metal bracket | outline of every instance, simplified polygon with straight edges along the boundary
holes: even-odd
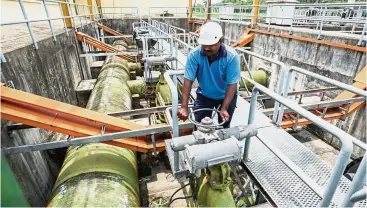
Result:
[[[101,129],[101,135],[104,135],[105,133],[106,126],[104,124]]]
[[[344,112],[344,115],[342,119],[340,120],[345,121],[348,115],[349,110],[351,105],[351,103],[348,103],[347,108],[344,108],[340,107],[340,110],[341,108]]]
[[[296,131],[298,126],[299,118],[299,114],[296,114],[296,117],[291,114],[289,114],[291,118],[293,118],[295,121],[295,125],[291,128],[295,131]]]
[[[11,80],[7,81],[7,82],[6,86],[10,88],[15,89],[15,88],[14,84],[12,80]]]

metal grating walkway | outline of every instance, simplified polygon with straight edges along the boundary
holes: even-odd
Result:
[[[245,164],[275,203],[280,207],[293,207],[297,206],[306,207],[316,207],[322,199],[312,190],[291,170],[272,152],[257,138],[253,136],[251,143],[250,153],[249,155],[250,161]],[[267,143],[271,143],[290,159],[321,187],[325,188],[331,174],[332,168],[330,167],[320,159],[310,150],[292,136],[282,129],[272,126],[259,128],[258,137]],[[341,201],[344,199],[344,194],[347,192],[351,182],[343,176],[340,182],[333,198],[331,206],[340,206]],[[366,200],[355,204],[356,207],[366,207]]]

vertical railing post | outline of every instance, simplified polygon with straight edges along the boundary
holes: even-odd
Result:
[[[365,23],[362,31],[361,35],[357,44],[358,46],[362,46],[362,44],[363,38],[366,32],[367,24],[367,23]]]
[[[56,37],[54,33],[53,27],[51,21],[52,20],[48,20],[48,21],[50,28],[53,38],[53,41],[56,41]],[[45,0],[42,0],[42,3],[44,7],[47,19],[48,19],[50,18],[48,10],[46,4]]]
[[[254,0],[253,3],[253,11],[252,26],[257,25],[258,21],[259,8],[260,0]]]
[[[321,19],[319,31],[317,38],[319,40],[323,39],[322,38],[322,31],[324,18],[327,8],[327,6],[321,8],[323,8]]]
[[[69,36],[69,32],[67,28],[65,17],[62,19],[65,31],[66,35]],[[60,11],[60,14],[63,15],[62,4],[63,3],[58,3]]]
[[[32,31],[30,22],[28,22],[28,18],[23,2],[23,0],[19,0],[19,2],[23,15],[24,19],[27,21],[26,25],[27,23],[28,30],[30,34],[32,42],[33,42],[35,49],[38,49],[38,46]]]
[[[66,2],[67,6],[67,7],[69,11],[69,16],[71,16],[71,19],[72,23],[71,27],[74,27],[75,28],[75,32],[77,32],[77,27],[74,15],[73,14],[73,10],[71,9],[72,7],[70,6],[70,2],[66,0],[65,0],[67,3]],[[75,4],[74,7],[75,9]]]
[[[255,85],[252,91],[252,94],[250,103],[250,107],[249,112],[247,124],[250,125],[254,123],[256,107],[257,98],[258,90],[256,87]],[[251,137],[246,137],[245,142],[245,146],[243,158],[244,162],[246,162],[248,161],[249,149],[250,149]]]

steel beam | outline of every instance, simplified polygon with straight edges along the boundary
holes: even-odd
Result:
[[[29,152],[47,150],[52,149],[63,148],[71,146],[75,146],[84,144],[100,142],[108,142],[114,140],[124,140],[128,138],[135,137],[139,137],[148,135],[152,135],[160,133],[168,132],[172,130],[172,127],[169,125],[162,126],[158,126],[150,128],[120,132],[112,133],[101,135],[97,135],[85,137],[75,138],[66,140],[49,142],[42,143],[29,145],[25,145],[14,147],[10,147],[2,149],[3,154],[15,154]],[[192,128],[192,123],[184,123],[180,125],[180,129],[185,129]],[[161,144],[159,147],[157,145],[157,151],[163,151]]]
[[[2,119],[37,127],[52,131],[57,132],[76,137],[82,137],[101,134],[102,129],[104,128],[106,134],[131,130],[144,129],[147,127],[138,124],[101,113],[60,102],[39,96],[2,86],[1,89],[1,117]],[[150,141],[145,138],[131,138],[127,139],[104,142],[109,144],[141,152],[147,152],[153,150],[153,147]],[[157,145],[157,149],[161,149],[165,147],[164,142],[160,141]]]

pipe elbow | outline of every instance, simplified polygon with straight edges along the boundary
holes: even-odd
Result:
[[[344,152],[352,154],[353,152],[353,137],[349,135],[343,137],[342,136],[338,136],[339,140],[341,143],[341,150],[345,151]]]

